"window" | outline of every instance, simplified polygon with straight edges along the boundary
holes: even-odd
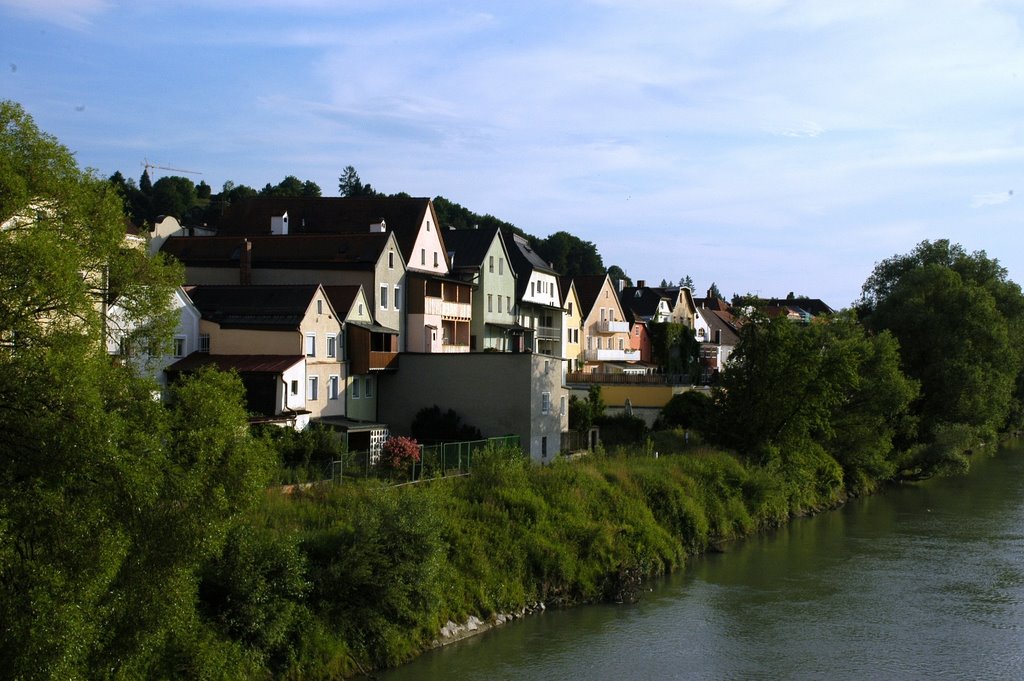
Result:
[[[380,308],[385,311],[388,307],[388,284],[381,284],[380,289]]]
[[[426,222],[426,231],[429,232],[430,232],[431,228],[431,223],[428,219]]]
[[[425,248],[421,248],[421,265],[425,265],[426,260],[425,255]]]
[[[373,395],[373,377],[365,377],[364,382],[364,398],[371,398]]]
[[[493,256],[489,256],[489,272],[492,273],[494,272],[494,256],[492,255]]]
[[[299,380],[292,380],[290,386],[290,391],[292,396],[298,395],[299,389]]]
[[[620,338],[619,337],[618,343],[618,347],[619,351],[624,349],[624,339]]]
[[[503,275],[504,273],[504,259],[499,257],[499,275]]]
[[[394,310],[400,310],[400,286],[395,284],[394,289],[393,302]]]
[[[185,355],[186,345],[186,336],[175,336],[173,340],[173,357],[182,357]]]
[[[438,253],[436,250],[433,254],[433,265],[435,268],[439,266],[439,262]]]
[[[502,300],[502,296],[498,295],[497,298],[497,311],[499,314],[503,312]]]
[[[600,308],[600,317],[602,322],[606,321],[606,309],[604,308]]]
[[[511,306],[511,301],[510,296],[506,296],[506,308],[509,312],[513,314],[515,313],[512,304]]]
[[[388,255],[388,268],[393,270],[394,266],[394,252],[393,250],[389,250]]]
[[[586,348],[587,350],[591,350],[592,342],[592,337],[587,335],[586,340]]]
[[[358,313],[359,317],[364,315],[364,307],[362,303],[359,303],[358,308]]]
[[[337,357],[337,338],[336,334],[328,334],[326,338],[327,344],[327,349],[326,353],[328,358],[333,358]]]
[[[337,400],[339,397],[339,375],[332,375],[329,377],[328,390],[328,400]]]
[[[566,413],[566,397],[563,395],[560,399],[560,408],[559,415],[562,415]]]
[[[634,334],[637,338],[639,335],[639,333],[640,329],[638,325],[634,330]]]
[[[493,295],[491,294],[487,294],[487,309],[488,313],[494,312],[493,311]]]
[[[573,315],[573,303],[570,301],[568,304],[567,309],[568,315]]]
[[[353,399],[360,399],[360,381],[357,376],[353,381],[352,385],[351,394]]]
[[[210,338],[209,334],[200,334],[198,341],[198,348],[199,352],[205,353],[209,353],[210,347]]]
[[[316,301],[317,313],[318,314],[323,314],[323,301],[319,299]]]
[[[318,376],[313,376],[308,378],[308,400],[313,401],[318,401]]]
[[[596,339],[596,349],[598,350],[602,349],[602,339],[598,336]]]
[[[541,439],[542,449],[542,458],[547,458],[547,436],[543,436]]]
[[[316,342],[316,338],[315,334],[306,334],[306,357],[315,357]]]
[[[542,403],[541,408],[542,414],[549,414],[551,409],[551,399],[550,392],[542,392]]]
[[[535,293],[535,282],[530,282],[530,291],[532,297]]]

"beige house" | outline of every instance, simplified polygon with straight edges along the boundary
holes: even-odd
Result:
[[[333,308],[321,285],[286,285],[212,285],[190,286],[186,290],[200,314],[200,351],[210,356],[245,356],[304,357],[304,380],[292,378],[285,383],[289,400],[302,396],[310,419],[346,415],[344,388],[347,377],[343,322]]]
[[[186,282],[190,284],[238,284],[271,285],[321,284],[325,286],[343,285],[362,286],[376,322],[401,334],[404,314],[405,263],[394,234],[390,232],[367,232],[359,234],[307,234],[263,236],[168,237],[160,250],[185,264]]]
[[[578,276],[573,279],[581,307],[584,365],[584,370],[594,373],[614,373],[628,370],[627,363],[639,361],[640,357],[639,351],[632,348],[630,337],[631,325],[626,319],[620,304],[617,291],[611,279],[606,274]]]

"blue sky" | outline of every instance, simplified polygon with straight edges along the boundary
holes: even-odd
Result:
[[[780,0],[493,2],[238,0],[116,2],[109,0],[0,0],[0,96],[19,102],[86,165],[106,176],[118,170],[137,179],[143,161],[203,172],[188,176],[219,189],[225,180],[260,187],[290,174],[317,182],[327,195],[337,195],[337,175],[349,163],[378,190],[449,198],[479,213],[491,213],[541,237],[564,229],[597,245],[607,265],[618,264],[634,279],[693,278],[699,292],[715,281],[723,293],[807,294],[843,308],[852,302],[875,263],[928,239],[946,238],[999,259],[1017,282],[1024,282],[1023,183],[1024,137],[1024,3],[983,1]]]

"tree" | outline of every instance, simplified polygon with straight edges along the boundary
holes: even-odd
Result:
[[[690,289],[692,293],[694,287],[694,283],[690,275],[686,275],[680,279],[677,286],[684,287]]]
[[[127,364],[114,363],[106,353],[104,313],[114,294],[127,313],[147,322],[140,330],[156,346],[167,345],[173,320],[167,307],[181,270],[126,246],[123,205],[114,184],[78,168],[71,152],[40,130],[17,103],[0,103],[0,233],[0,288],[7,293],[0,298],[0,623],[0,654],[6,674],[16,678],[146,677],[174,675],[163,663],[178,639],[187,637],[195,617],[195,576],[199,563],[217,550],[233,518],[257,497],[266,480],[270,454],[249,436],[238,378],[222,374],[202,374],[180,386],[171,409],[151,399],[155,385]]]
[[[565,231],[559,231],[542,240],[537,240],[531,244],[542,258],[551,263],[554,270],[562,275],[569,276],[601,274],[606,272],[602,259],[595,245],[591,242],[583,240]]]
[[[344,168],[339,178],[339,195],[343,197],[376,196],[379,194],[368,184],[363,184],[356,170],[353,166],[349,165]]]
[[[863,287],[859,309],[866,325],[875,332],[889,330],[899,341],[901,359],[908,374],[921,382],[921,398],[915,405],[922,443],[950,442],[949,428],[970,433],[967,437],[952,438],[966,443],[965,447],[990,438],[1012,418],[1020,418],[1022,347],[1024,340],[1024,299],[1019,286],[1008,279],[1007,271],[983,252],[968,253],[960,246],[941,240],[921,242],[910,254],[894,256],[877,265]],[[942,456],[943,468],[947,463],[962,468],[966,460]],[[933,466],[920,465],[916,475],[927,476]]]
[[[716,284],[717,283],[712,282],[709,288],[707,293],[707,297],[713,299],[721,299],[723,298]]]
[[[633,281],[625,272],[622,268],[616,265],[613,265],[608,268],[607,273],[614,283],[621,281],[625,281],[625,286],[633,286]]]
[[[170,215],[183,220],[189,211],[196,203],[197,199],[196,188],[192,180],[179,176],[166,176],[157,180],[153,185],[152,196],[151,219],[161,215]]]

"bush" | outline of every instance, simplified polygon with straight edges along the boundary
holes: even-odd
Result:
[[[400,469],[406,466],[420,461],[420,448],[416,440],[398,436],[387,439],[382,447],[380,463],[385,467],[393,469]]]

